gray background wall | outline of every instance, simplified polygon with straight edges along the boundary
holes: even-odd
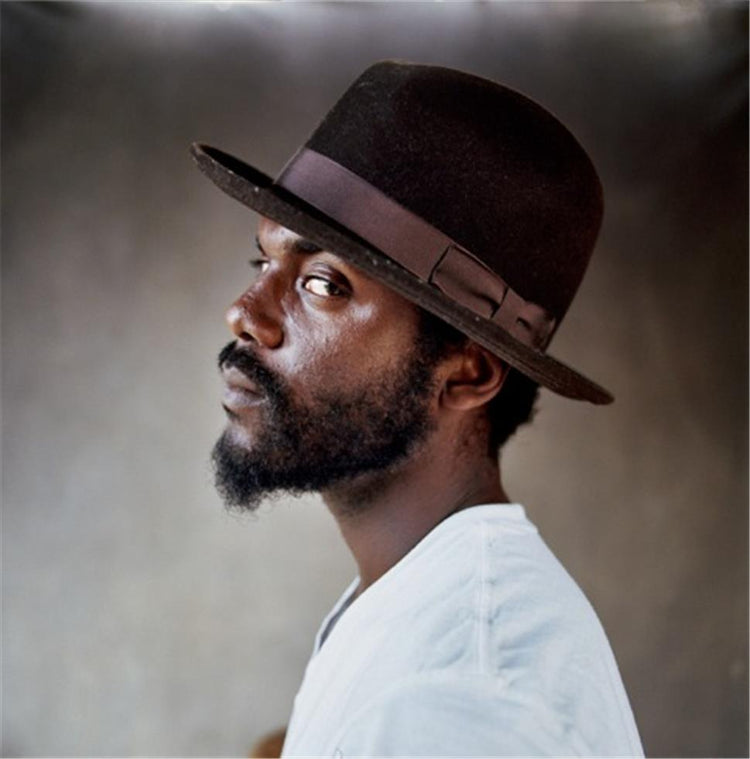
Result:
[[[3,4],[2,8],[3,624],[4,755],[242,755],[263,731],[285,722],[319,620],[354,573],[329,514],[315,498],[265,507],[257,518],[229,517],[213,491],[206,455],[223,424],[213,358],[229,336],[221,314],[245,283],[254,218],[200,177],[188,161],[187,146],[194,138],[212,142],[274,173],[354,76],[374,59],[394,57],[452,65],[504,81],[543,102],[573,128],[601,168],[608,199],[607,221],[589,275],[552,351],[614,390],[617,403],[597,409],[544,394],[537,422],[513,442],[504,459],[511,496],[525,503],[547,540],[592,599],[612,640],[648,752],[653,755],[747,756],[747,7],[745,3],[377,4]]]

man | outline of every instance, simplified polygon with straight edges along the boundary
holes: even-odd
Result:
[[[556,119],[519,93],[471,75],[437,67],[385,62],[370,67],[347,91],[275,181],[219,150],[195,144],[192,151],[200,167],[218,186],[259,213],[257,276],[226,315],[235,339],[220,353],[228,425],[214,451],[218,487],[230,505],[253,508],[266,493],[320,491],[356,561],[360,573],[323,623],[297,699],[284,749],[284,755],[642,755],[635,723],[606,637],[585,598],[546,547],[520,505],[511,503],[501,484],[498,450],[519,424],[529,420],[539,384],[566,396],[603,404],[612,400],[607,391],[544,353],[583,276],[602,218],[600,183],[584,150]]]

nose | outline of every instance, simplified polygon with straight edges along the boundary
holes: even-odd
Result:
[[[228,309],[225,317],[228,325],[235,336],[241,341],[256,342],[262,346],[273,349],[279,347],[283,341],[283,332],[279,315],[272,313],[271,309],[264,305],[261,294],[252,290],[248,290],[239,297]]]

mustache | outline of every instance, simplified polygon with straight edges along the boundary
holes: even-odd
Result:
[[[220,370],[234,368],[238,370],[268,395],[272,398],[279,398],[285,396],[285,386],[281,379],[273,372],[263,365],[259,358],[249,348],[239,348],[235,340],[224,346],[218,355],[218,366]]]

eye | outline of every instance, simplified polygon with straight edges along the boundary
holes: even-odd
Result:
[[[270,261],[266,259],[262,258],[257,258],[255,259],[250,259],[248,263],[252,269],[256,271],[260,274],[264,273],[270,265]]]
[[[303,280],[302,287],[309,292],[320,297],[336,297],[343,296],[347,293],[343,289],[328,279],[320,276],[308,276]]]

